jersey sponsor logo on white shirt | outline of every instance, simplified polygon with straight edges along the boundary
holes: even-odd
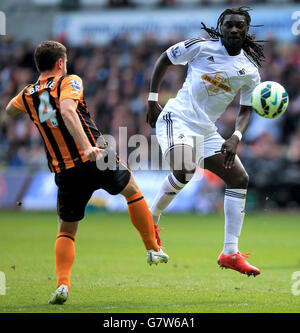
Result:
[[[208,95],[211,96],[226,93],[224,92],[229,92],[232,90],[231,89],[227,73],[224,71],[225,72],[219,72],[203,74],[201,77],[204,82]]]

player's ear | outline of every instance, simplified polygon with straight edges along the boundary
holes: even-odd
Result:
[[[62,58],[59,58],[56,63],[57,70],[58,69],[60,70],[64,68],[64,62]]]

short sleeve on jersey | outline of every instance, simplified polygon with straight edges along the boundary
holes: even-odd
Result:
[[[17,109],[24,113],[26,113],[26,111],[23,100],[22,96],[23,94],[23,89],[12,101],[12,105]]]
[[[201,40],[197,38],[193,38],[195,39],[192,39],[180,42],[168,48],[166,52],[171,62],[175,65],[186,65],[186,64],[191,62],[200,51],[201,45]]]
[[[63,99],[70,98],[75,100],[79,100],[82,98],[83,94],[83,87],[82,80],[79,76],[75,75],[69,75],[63,79],[60,89],[60,96],[59,101],[62,101]]]
[[[252,93],[254,89],[261,81],[260,76],[258,70],[254,72],[254,73],[249,79],[249,83],[243,86],[242,85],[240,96],[240,105],[251,106],[251,99]]]

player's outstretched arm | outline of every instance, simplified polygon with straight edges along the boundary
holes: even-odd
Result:
[[[172,64],[168,57],[166,52],[163,52],[156,62],[154,66],[154,68],[151,79],[150,86],[150,93],[154,93],[158,97],[158,91],[163,78],[168,68]],[[152,100],[148,100],[148,105],[147,120],[146,120],[152,128],[155,128],[156,121],[158,117],[162,110],[162,107],[160,106],[158,102],[158,98],[156,99],[157,98],[152,98]]]
[[[223,143],[221,150],[222,154],[225,154],[224,163],[224,167],[230,169],[234,164],[235,157],[238,145],[242,137],[242,136],[246,131],[249,125],[251,117],[252,110],[252,106],[245,106],[241,105],[239,113],[237,117],[235,131],[232,136]]]
[[[62,117],[67,128],[70,133],[78,144],[85,155],[91,161],[96,161],[97,158],[102,151],[100,148],[92,146],[87,137],[84,131],[82,126],[78,115],[76,111],[77,103],[74,99],[67,98],[60,101],[60,109]]]
[[[16,108],[13,104],[13,102],[16,97],[14,98],[10,101],[6,107],[6,113],[11,116],[18,115],[16,114],[22,113],[22,111]]]

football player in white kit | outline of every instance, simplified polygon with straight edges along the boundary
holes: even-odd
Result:
[[[251,94],[256,85],[260,84],[260,78],[258,67],[262,58],[264,58],[262,46],[258,44],[248,32],[251,20],[247,7],[226,9],[220,16],[216,29],[208,28],[202,23],[204,28],[210,36],[209,40],[195,38],[180,42],[172,46],[163,52],[155,64],[152,75],[148,103],[147,121],[152,128],[156,127],[156,133],[162,152],[171,165],[172,171],[165,179],[159,191],[154,200],[151,210],[155,225],[157,238],[160,244],[158,224],[161,213],[188,182],[194,173],[200,156],[204,159],[204,167],[218,176],[225,182],[226,186],[224,202],[225,226],[224,248],[218,259],[218,264],[222,267],[231,268],[243,274],[256,276],[261,273],[259,269],[249,264],[245,259],[249,255],[240,253],[238,247],[238,239],[240,235],[245,213],[245,205],[248,182],[249,178],[239,158],[236,153],[238,145],[249,124],[252,110],[251,103]],[[158,102],[158,93],[161,81],[170,65],[188,65],[187,77],[176,97],[169,100],[163,109]],[[217,131],[215,123],[240,90],[240,110],[236,120],[235,131],[229,139],[224,140]]]

